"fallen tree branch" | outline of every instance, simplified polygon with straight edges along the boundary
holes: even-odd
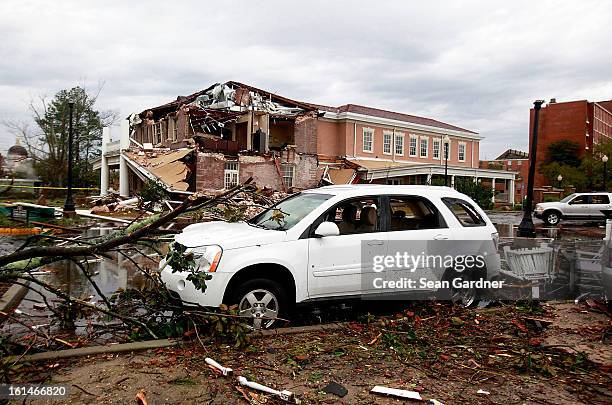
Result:
[[[245,183],[236,186],[212,198],[206,195],[194,194],[188,197],[180,206],[164,215],[152,217],[131,225],[125,229],[115,232],[96,244],[88,246],[63,247],[53,246],[40,246],[14,252],[0,257],[0,268],[5,268],[12,264],[11,270],[19,269],[20,265],[25,265],[24,261],[43,257],[64,259],[72,257],[91,256],[110,250],[125,244],[134,242],[171,221],[189,210],[194,210],[218,204],[227,198],[243,190],[253,179],[249,178]],[[50,261],[41,261],[41,264],[48,264]]]

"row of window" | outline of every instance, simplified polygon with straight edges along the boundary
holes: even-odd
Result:
[[[405,135],[402,133],[394,133],[385,131],[383,134],[383,154],[391,155],[393,150],[396,156],[404,156],[404,143]],[[430,137],[426,136],[422,136],[410,135],[408,147],[408,156],[415,157],[427,158],[429,154],[429,141]],[[374,153],[374,130],[370,128],[363,128],[363,152],[370,153]],[[441,139],[433,138],[432,155],[433,159],[440,159]],[[464,162],[466,158],[466,142],[458,142],[457,157],[459,162]],[[444,148],[445,157],[449,157],[451,152],[449,143],[445,143]],[[393,138],[395,138],[395,142],[393,146]]]
[[[224,188],[227,189],[237,185],[239,181],[239,161],[229,161],[225,163],[224,172]],[[294,183],[294,178],[295,166],[292,164],[281,164],[281,168],[283,181],[286,188],[292,188]]]

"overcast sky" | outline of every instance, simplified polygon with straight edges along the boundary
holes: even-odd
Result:
[[[559,102],[576,99],[612,100],[612,4],[608,1],[535,1],[357,2],[309,2],[267,1],[263,2],[147,1],[138,6],[124,1],[1,1],[0,8],[0,119],[28,120],[27,103],[38,95],[52,95],[59,90],[81,84],[95,90],[100,82],[105,82],[98,104],[99,109],[115,109],[124,116],[226,80],[240,81],[295,99],[330,105],[353,103],[430,117],[478,132],[485,137],[481,144],[481,158],[493,158],[509,147],[525,149],[528,143],[528,112],[534,100],[556,97]],[[0,153],[13,143],[15,139],[0,126]]]

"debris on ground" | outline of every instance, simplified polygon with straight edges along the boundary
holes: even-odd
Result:
[[[285,390],[280,391],[258,383],[249,380],[243,376],[239,376],[238,381],[241,385],[253,389],[271,394],[286,402],[294,403],[299,404],[300,402],[291,391]]]
[[[205,361],[209,366],[212,369],[216,372],[220,373],[224,376],[229,376],[233,375],[233,370],[230,368],[224,367],[222,366],[214,360],[208,357],[204,359],[206,360]]]
[[[348,390],[343,386],[339,384],[334,381],[331,381],[327,386],[323,388],[323,392],[336,395],[340,397],[344,397],[348,394]]]
[[[213,403],[276,403],[268,391],[252,391],[252,387],[237,385],[233,378],[211,378],[206,359],[213,351],[218,365],[229,365],[249,382],[255,382],[280,393],[276,388],[282,387],[297,396],[304,404],[339,403],[336,394],[326,393],[325,388],[335,381],[348,391],[341,401],[347,404],[387,404],[397,398],[370,393],[374,386],[387,387],[415,393],[437,405],[444,403],[504,403],[607,404],[612,393],[609,389],[612,347],[609,343],[610,316],[589,309],[587,304],[554,303],[535,306],[498,304],[484,309],[468,309],[437,302],[412,302],[398,311],[396,304],[384,314],[354,318],[337,331],[315,330],[302,334],[286,335],[281,339],[263,337],[252,339],[250,348],[237,349],[211,341],[199,331],[202,343],[186,330],[185,336],[193,336],[194,342],[185,341],[181,347],[157,349],[150,352],[117,355],[111,354],[68,360],[57,363],[23,366],[20,371],[23,377],[11,373],[12,381],[46,379],[49,365],[55,368],[49,384],[69,381],[91,391],[103,392],[96,399],[98,403],[126,403],[133,400],[133,392],[115,388],[118,376],[129,377],[124,383],[134,387],[147,387],[147,400],[156,403],[172,402],[179,398],[184,402]],[[91,402],[91,397],[74,389],[64,402]],[[532,319],[550,324],[541,330]],[[451,322],[453,316],[464,321],[460,324]],[[351,376],[338,381],[331,376]],[[367,312],[376,309],[370,302]],[[534,340],[541,340],[541,344],[534,346]],[[479,389],[490,394],[476,394]]]
[[[370,391],[374,393],[402,398],[418,400],[422,400],[421,396],[418,392],[400,389],[391,388],[382,386],[376,386]]]

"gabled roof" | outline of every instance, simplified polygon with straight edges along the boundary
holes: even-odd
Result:
[[[528,159],[529,156],[527,152],[512,149],[508,149],[495,159],[496,160],[504,160],[523,159]]]
[[[375,108],[352,104],[346,104],[339,107],[333,107],[321,105],[315,105],[319,110],[337,113],[347,112],[371,116],[400,121],[450,130],[464,132],[471,134],[477,134],[477,133],[466,129],[449,124],[429,118],[422,117]]]

